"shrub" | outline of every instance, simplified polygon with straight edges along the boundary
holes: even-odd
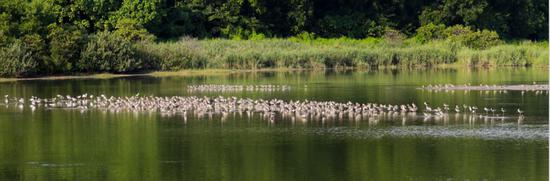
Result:
[[[477,31],[468,35],[464,37],[463,41],[465,46],[476,49],[484,49],[497,45],[501,43],[499,36],[495,31],[485,30],[481,30],[483,31]]]
[[[253,31],[248,38],[250,40],[264,40],[266,38],[264,34],[262,33],[257,33],[254,31]]]
[[[136,57],[136,50],[130,41],[110,32],[104,31],[106,32],[101,32],[92,37],[81,54],[81,58],[79,62],[79,69],[83,71],[92,72],[108,72],[119,73],[137,71],[143,69],[143,64],[141,60]]]
[[[300,33],[293,38],[296,40],[301,41],[310,42],[314,40],[315,40],[315,33],[311,32],[302,32]]]
[[[397,30],[390,28],[386,28],[385,30],[384,37],[385,43],[391,46],[398,46],[402,45],[406,37],[404,34]]]
[[[469,27],[465,27],[461,25],[458,25],[447,28],[444,32],[445,36],[448,36],[447,40],[459,43],[467,47],[475,49],[486,49],[493,46],[500,44],[501,42],[499,35],[494,31],[486,30],[482,30],[472,31]]]
[[[44,66],[49,59],[48,55],[47,54],[47,46],[45,41],[40,35],[36,34],[29,34],[31,35],[26,35],[21,38],[22,44],[24,47],[25,51],[29,52],[32,57],[31,58],[38,63],[38,67],[36,67],[42,70],[43,70],[45,66]]]
[[[49,70],[55,72],[66,72],[71,71],[75,69],[75,65],[80,57],[80,53],[83,48],[85,40],[85,33],[78,29],[73,26],[59,26],[55,24],[52,24],[48,26],[49,31],[48,36],[49,41],[50,40],[50,60],[46,63]]]
[[[453,37],[459,37],[467,35],[472,33],[473,32],[469,26],[458,25],[454,25],[454,26],[447,27],[443,32],[443,36],[446,38]]]
[[[33,75],[39,71],[39,63],[34,52],[31,47],[26,45],[22,41],[17,40],[11,44],[6,47],[0,47],[0,76],[17,77],[24,77]]]
[[[445,37],[444,35],[445,25],[441,24],[436,25],[432,23],[419,27],[416,31],[417,32],[415,38],[418,42],[425,43],[433,40],[446,38]]]
[[[2,31],[0,31],[0,47],[3,47],[9,45],[12,39],[4,32]]]

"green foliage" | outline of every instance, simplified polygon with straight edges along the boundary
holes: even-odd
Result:
[[[310,42],[316,39],[316,37],[315,33],[309,32],[302,32],[300,33],[294,37],[291,38],[291,40],[298,41],[306,42]]]
[[[248,38],[248,40],[262,40],[266,38],[264,34],[263,33],[259,33],[253,32]]]
[[[78,68],[83,71],[88,72],[107,72],[120,73],[137,71],[143,69],[143,64],[141,60],[136,57],[136,50],[130,41],[111,32],[101,32],[91,37],[90,41],[86,44],[85,48],[82,52],[80,61],[78,63]]]
[[[464,24],[469,26],[476,25],[475,21],[481,18],[481,16],[487,11],[489,3],[485,0],[477,1],[479,0],[444,0],[440,3],[435,6],[431,6],[423,10],[421,15],[419,17],[421,23],[425,25],[430,23],[443,24]]]
[[[73,26],[60,26],[56,24],[52,24],[48,26],[49,31],[48,36],[49,41],[50,39],[50,58],[46,65],[47,69],[53,72],[69,72],[74,71],[76,63],[80,57],[80,53],[83,48],[85,41],[86,36],[85,33]]]
[[[500,65],[521,66],[540,65],[544,66],[548,65],[548,61],[549,57],[547,44],[537,44],[529,42],[525,42],[518,45],[501,45],[495,46],[485,50],[479,50],[467,49],[460,51],[458,55],[459,63],[464,64],[475,66],[491,66]]]
[[[220,68],[243,69],[274,68],[328,68],[374,66],[427,66],[441,64],[449,64],[456,61],[456,54],[446,44],[428,44],[420,46],[399,48],[397,47],[377,46],[377,41],[372,39],[360,40],[341,38],[339,39],[315,39],[308,42],[283,39],[268,39],[252,41],[230,40],[223,40],[219,39],[198,41],[191,39],[186,39],[175,43],[143,44],[140,50],[140,57],[145,58],[147,62],[155,62],[158,66],[155,70],[177,70],[195,68]]]
[[[0,47],[2,47],[8,45],[12,40],[12,38],[8,36],[2,31],[0,31]]]
[[[31,57],[34,61],[38,63],[38,68],[42,68],[45,63],[48,59],[47,54],[47,46],[45,40],[40,35],[36,34],[29,34],[31,35],[26,35],[21,38],[22,44],[23,42],[24,49]]]
[[[130,41],[140,41],[151,42],[155,41],[156,37],[148,32],[148,31],[135,20],[131,19],[122,19],[117,22],[117,23],[115,27],[116,29],[114,32],[117,36],[122,37]]]
[[[18,56],[24,58],[12,64],[5,75],[22,76],[38,73],[55,73],[81,71],[92,72],[127,72],[143,70],[173,70],[193,68],[209,68],[323,67],[397,65],[429,65],[454,62],[458,54],[470,54],[465,52],[474,52],[471,57],[496,57],[505,50],[516,53],[504,54],[502,58],[516,65],[536,64],[528,61],[540,62],[540,48],[528,48],[513,51],[513,47],[503,47],[501,37],[508,42],[521,39],[542,40],[548,39],[548,2],[541,0],[527,0],[506,2],[486,0],[396,1],[354,1],[332,0],[327,1],[271,0],[237,0],[215,1],[193,0],[125,0],[121,1],[103,0],[79,0],[75,1],[53,0],[0,0],[0,46],[3,52],[14,52],[14,56],[2,55],[6,61]],[[162,40],[174,40],[183,36],[210,38],[225,37],[233,40],[196,40],[190,38],[174,43],[154,43],[157,36]],[[17,71],[16,65],[32,65],[28,73]],[[266,37],[291,37],[287,39],[271,39]],[[94,38],[88,39],[88,33]]]
[[[500,44],[501,42],[499,35],[494,31],[485,30],[479,31],[479,30],[475,32],[470,34],[469,35],[464,37],[463,42],[466,46],[471,48],[478,49],[484,49]]]
[[[445,28],[445,25],[441,24],[436,25],[432,23],[419,27],[416,31],[416,34],[415,39],[421,43],[425,43],[429,41],[441,39],[445,38],[444,32]]]
[[[445,38],[454,37],[460,37],[467,36],[472,33],[473,33],[472,28],[468,26],[459,25],[455,25],[447,28],[443,31],[443,35]]]
[[[218,37],[247,39],[253,32],[261,33],[269,37],[287,37],[296,35],[302,32],[314,32],[320,37],[331,38],[343,37],[356,38],[379,37],[384,35],[384,27],[391,27],[410,36],[419,26],[431,24],[450,26],[461,24],[471,27],[475,30],[485,29],[495,31],[506,39],[548,39],[548,2],[543,0],[502,1],[480,0],[400,1],[354,1],[332,0],[327,1],[271,0],[232,0],[220,1],[186,0],[179,1],[169,0],[125,0],[121,1],[103,0],[94,1],[90,0],[65,1],[59,0],[28,1],[20,0],[0,1],[0,30],[9,36],[19,38],[26,34],[39,34],[43,36],[47,34],[47,25],[54,23],[75,26],[92,34],[104,30],[113,31],[119,22],[130,19],[158,37],[165,39],[174,39],[185,35],[197,37]]]
[[[402,45],[406,37],[404,34],[397,30],[387,27],[386,28],[384,34],[384,39],[387,45],[394,46],[398,46]]]
[[[114,17],[116,11],[121,8],[121,1],[100,0],[96,1],[84,0],[71,1],[55,0],[43,0],[51,6],[49,11],[54,15],[50,16],[53,20],[47,24],[55,23],[74,26],[80,29],[85,30],[90,33],[94,33],[98,31],[108,30],[114,25],[111,22],[110,18]]]
[[[318,21],[318,31],[320,36],[327,37],[339,37],[344,36],[352,38],[365,38],[369,36],[380,36],[383,32],[383,28],[374,21],[370,20],[366,15],[359,12],[355,12],[355,13],[347,15],[329,15],[324,17]]]
[[[288,39],[267,39],[251,41],[215,39],[209,40],[198,40],[188,38],[172,43],[144,44],[140,45],[140,57],[147,62],[155,62],[154,70],[168,70],[173,71],[185,69],[208,68],[252,69],[267,68],[323,68],[356,67],[401,66],[413,67],[418,66],[428,66],[459,63],[473,65],[512,65],[517,66],[546,65],[548,57],[547,45],[539,43],[522,43],[518,45],[496,45],[483,50],[474,49],[449,41],[431,41],[424,44],[418,44],[411,46],[381,46],[380,40],[374,39],[357,40],[347,38],[331,39],[317,38],[307,42]]]
[[[476,29],[486,29],[494,31],[508,39],[513,38],[548,39],[548,2],[543,0],[502,1],[478,0],[442,0],[424,8],[419,18],[421,24],[425,25],[430,23],[439,24],[444,24],[448,26],[459,24],[470,26]]]
[[[39,63],[37,59],[35,50],[33,48],[18,40],[6,47],[0,47],[0,76],[13,77],[23,77],[35,75],[37,72],[38,74]]]
[[[453,26],[445,29],[444,33],[450,41],[456,42],[461,44],[470,48],[479,49],[484,49],[500,44],[501,42],[499,35],[495,31],[483,30],[473,31],[468,27],[461,26],[457,25],[458,26]]]
[[[162,43],[154,44],[148,43],[139,45],[138,47],[140,58],[145,62],[151,63],[150,67],[156,70],[170,71],[174,71],[186,69],[201,68],[206,68],[208,62],[206,60],[199,47],[200,46],[196,39],[185,38],[175,43]]]
[[[172,7],[167,7],[163,12],[161,17],[160,15],[160,20],[156,23],[161,25],[150,26],[148,29],[149,32],[154,33],[157,37],[162,38],[171,38],[183,36],[204,37],[208,36],[212,33],[206,29],[206,24],[207,20],[204,14],[200,11],[187,7],[188,3],[177,3]]]
[[[160,17],[160,6],[161,0],[146,0],[148,1],[141,0],[123,0],[121,6],[113,14],[110,20],[115,27],[121,20],[126,19],[131,19],[135,21],[134,23],[140,25],[151,25],[157,23],[154,21],[158,21]],[[127,22],[122,23],[128,23]]]

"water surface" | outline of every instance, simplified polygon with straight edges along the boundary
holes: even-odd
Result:
[[[385,116],[357,121],[349,119],[339,120],[291,120],[278,117],[273,123],[257,116],[247,117],[232,115],[224,119],[216,115],[209,117],[191,117],[185,120],[180,116],[167,116],[156,113],[118,113],[96,110],[86,111],[42,108],[32,111],[29,107],[0,106],[0,180],[271,180],[548,180],[548,94],[514,91],[503,93],[488,91],[458,91],[440,92],[417,90],[418,86],[430,84],[517,84],[548,83],[548,71],[544,69],[498,69],[486,70],[464,69],[424,70],[315,71],[242,73],[223,76],[161,77],[131,77],[107,79],[61,80],[38,80],[0,83],[0,95],[52,97],[56,95],[101,94],[116,96],[146,95],[165,96],[233,96],[257,99],[310,100],[366,103],[371,102],[387,104],[428,103],[432,105],[452,104],[504,108],[511,112],[518,107],[525,111],[525,119],[518,121],[518,114],[508,113],[504,119],[489,119],[460,114],[451,114],[445,119],[425,119],[421,117]],[[267,92],[187,92],[187,86],[197,84],[275,84],[292,86],[291,91]]]

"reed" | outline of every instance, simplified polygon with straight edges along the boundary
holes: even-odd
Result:
[[[439,43],[416,45],[389,46],[383,43],[369,40],[333,39],[324,39],[309,41],[298,41],[289,39],[241,40],[210,39],[212,40],[181,40],[177,42],[152,44],[144,44],[139,46],[144,58],[158,65],[159,70],[174,70],[200,68],[256,69],[265,68],[321,68],[394,66],[429,66],[441,64],[450,64],[456,62],[456,54],[449,45]]]
[[[485,50],[474,50],[466,48],[458,52],[457,56],[459,64],[465,64],[473,66],[499,66],[503,65],[510,66],[547,66],[549,58],[547,43],[522,42],[518,44],[507,44],[495,46]]]

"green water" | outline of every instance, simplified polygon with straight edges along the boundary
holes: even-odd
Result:
[[[432,92],[415,89],[421,85],[444,83],[463,84],[497,84],[548,83],[548,69],[509,69],[465,70],[459,69],[351,71],[340,72],[326,71],[243,73],[224,76],[164,77],[134,77],[107,79],[61,80],[43,80],[0,83],[0,95],[51,97],[56,95],[103,94],[110,96],[152,95],[159,96],[189,95],[204,96],[233,96],[260,99],[277,98],[287,100],[330,100],[342,102],[372,102],[388,104],[427,103],[432,105],[459,104],[505,108],[511,112],[518,107],[525,111],[526,119],[518,123],[517,114],[509,113],[506,119],[478,119],[474,121],[467,115],[450,115],[448,120],[440,120],[416,118],[382,117],[375,120],[307,121],[292,121],[280,118],[271,123],[257,116],[247,117],[232,115],[223,120],[218,116],[198,118],[193,116],[185,120],[180,116],[167,116],[155,113],[116,113],[97,110],[86,111],[40,108],[34,111],[27,107],[0,106],[0,180],[548,180],[548,94],[514,92],[502,93],[469,91]],[[193,84],[284,84],[292,86],[291,92],[257,92],[209,93],[187,92],[186,87]]]

